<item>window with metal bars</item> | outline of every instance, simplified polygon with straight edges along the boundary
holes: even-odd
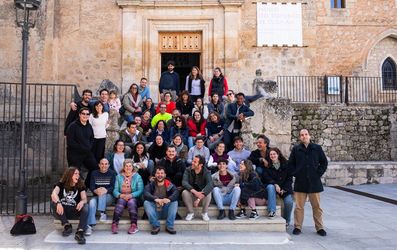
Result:
[[[397,90],[397,82],[396,75],[397,77],[396,70],[396,64],[392,58],[389,57],[383,62],[382,67],[382,74],[383,90]]]

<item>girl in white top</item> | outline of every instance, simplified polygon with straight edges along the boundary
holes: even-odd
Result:
[[[95,157],[98,162],[103,158],[104,158],[105,147],[106,137],[106,129],[108,125],[109,117],[109,116],[107,112],[103,112],[103,104],[99,101],[98,101],[94,103],[94,106],[92,114],[90,114],[89,121],[93,129],[94,135],[94,143],[93,148],[92,150]]]
[[[196,102],[197,98],[202,98],[204,97],[205,87],[205,80],[204,80],[198,67],[197,66],[193,66],[190,73],[186,78],[185,91],[186,89],[189,93],[193,102]]]
[[[203,99],[201,98],[197,98],[196,102],[195,103],[194,107],[192,111],[192,117],[193,115],[196,110],[200,112],[205,120],[206,118],[207,120],[209,113],[207,106],[203,104]]]

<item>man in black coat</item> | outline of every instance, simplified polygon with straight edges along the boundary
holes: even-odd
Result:
[[[323,223],[322,216],[323,212],[320,206],[320,194],[323,190],[323,186],[321,181],[321,177],[326,171],[328,163],[327,159],[320,145],[309,142],[311,137],[307,129],[302,129],[299,134],[300,143],[293,148],[289,160],[289,166],[295,178],[294,189],[294,194],[296,205],[294,213],[294,219],[295,227],[292,234],[298,235],[301,233],[304,215],[304,207],[306,199],[308,196],[312,207],[315,226],[318,234],[322,236],[326,236],[326,232],[323,227]]]
[[[66,132],[67,148],[67,158],[69,166],[73,166],[80,169],[84,165],[89,171],[85,183],[87,187],[89,187],[90,178],[92,170],[98,169],[98,163],[95,158],[93,153],[91,151],[94,139],[94,135],[92,127],[88,121],[90,113],[88,108],[83,108],[79,110],[79,119],[71,123],[68,128]]]

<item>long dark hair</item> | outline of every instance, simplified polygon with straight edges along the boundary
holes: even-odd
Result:
[[[124,146],[124,148],[123,152],[125,152],[125,145],[123,140],[119,139],[115,142],[115,143],[113,147],[113,152],[117,152],[117,145],[119,142],[123,142]]]
[[[159,123],[162,122],[164,125],[164,131],[167,131],[167,125],[165,121],[163,120],[159,120],[155,126],[154,131],[157,131]]]
[[[269,151],[269,155],[271,151],[275,151],[278,155],[278,159],[280,163],[280,165],[283,165],[287,163],[287,159],[286,158],[282,153],[279,148],[275,147],[274,148],[270,148]]]
[[[136,83],[132,83],[129,88],[129,92],[135,99],[137,97],[139,93],[137,92],[139,92],[138,88],[139,88],[137,84]],[[137,94],[133,95],[132,90],[135,85],[136,87],[136,93]]]
[[[133,153],[132,154],[132,158],[134,162],[139,162],[141,157],[147,157],[147,151],[144,143],[142,142],[137,142],[134,147]],[[142,145],[143,147],[143,151],[141,156],[137,153],[137,149],[136,151],[138,145]]]
[[[62,182],[64,186],[64,189],[68,191],[72,190],[72,178],[76,170],[80,171],[79,170],[79,169],[75,167],[68,167],[64,172],[60,180],[61,184]],[[80,177],[79,179],[75,186],[77,189],[85,189],[85,186],[83,181]]]
[[[180,129],[176,126],[176,120],[181,120],[182,125],[181,128],[181,129],[185,129],[186,127],[186,123],[185,119],[181,116],[177,116],[175,119],[174,125],[172,126],[176,129]]]
[[[243,182],[249,181],[248,180],[249,178],[252,173],[256,175],[257,177],[257,174],[254,169],[253,166],[252,162],[249,160],[244,160],[241,162],[245,165],[246,169],[244,172],[240,172],[240,177]]]
[[[197,110],[196,109],[193,113],[193,117],[192,118],[197,130],[200,131],[201,127],[202,124],[204,120],[203,116],[201,112]],[[195,116],[194,118],[195,113],[199,113],[201,118],[200,119],[198,122],[196,121]]]
[[[182,90],[184,91],[180,91],[182,92],[180,93],[177,101],[181,102],[179,103],[184,103],[183,100],[183,96],[186,95],[188,96],[187,103],[190,103],[191,101],[191,97],[188,91],[186,90]]]
[[[103,112],[104,106],[100,101],[96,101],[94,104],[93,112],[91,113],[93,113],[93,117],[96,118],[98,118],[99,115],[96,109],[96,108],[98,105],[102,105],[102,114]]]

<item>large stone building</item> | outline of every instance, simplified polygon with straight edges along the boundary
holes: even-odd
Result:
[[[29,82],[74,83],[81,88],[97,89],[100,82],[104,79],[109,79],[118,85],[124,93],[131,82],[137,82],[143,76],[148,78],[153,92],[157,89],[158,79],[167,59],[177,60],[177,69],[184,77],[192,65],[199,65],[203,72],[208,83],[214,67],[218,66],[222,68],[232,88],[236,90],[250,92],[255,69],[261,68],[265,79],[274,79],[278,76],[289,75],[343,75],[382,76],[382,66],[395,71],[397,58],[397,1],[393,0],[276,0],[268,1],[267,5],[274,3],[298,3],[299,7],[298,15],[299,25],[301,44],[290,46],[259,45],[260,32],[257,24],[261,14],[257,7],[261,2],[238,0],[188,0],[180,1],[158,0],[43,0],[36,28],[31,31],[29,46]],[[20,78],[21,36],[14,21],[13,1],[1,0],[0,7],[0,80],[4,82],[18,82]],[[284,17],[282,11],[273,16],[273,24],[276,28]],[[274,17],[281,13],[282,18]]]

